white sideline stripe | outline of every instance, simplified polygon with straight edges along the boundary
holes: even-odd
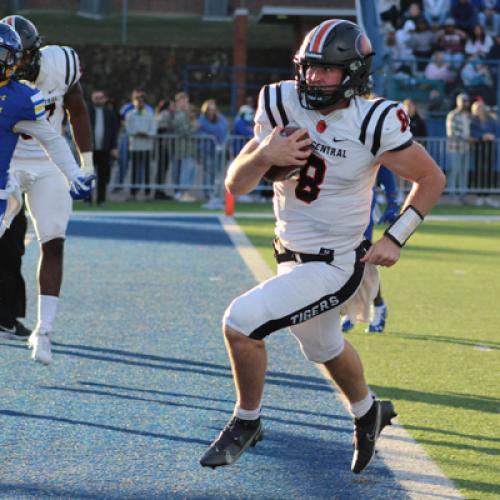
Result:
[[[377,448],[379,455],[390,469],[398,482],[411,499],[463,499],[451,480],[446,477],[418,443],[410,436],[403,426],[395,424],[384,429],[383,437],[378,443]],[[245,263],[258,283],[272,277],[274,273],[263,259],[233,218],[219,215],[219,220]],[[344,402],[344,398],[339,398]]]
[[[253,275],[258,284],[272,277],[274,273],[260,255],[257,250],[250,241],[233,218],[222,215],[219,218],[221,224],[233,243],[238,252]]]

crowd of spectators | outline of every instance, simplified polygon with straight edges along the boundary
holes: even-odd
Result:
[[[379,0],[382,28],[385,38],[385,58],[392,68],[396,84],[402,84],[415,89],[422,88],[427,90],[427,99],[432,90],[438,91],[441,96],[440,107],[435,99],[434,111],[446,112],[452,107],[455,96],[462,92],[481,97],[488,107],[496,106],[496,81],[500,59],[500,0]]]
[[[386,94],[390,98],[404,99],[403,104],[410,118],[410,127],[416,137],[423,138],[427,136],[426,118],[432,117],[446,122],[446,155],[440,162],[447,174],[448,183],[447,191],[452,201],[463,204],[471,202],[468,193],[475,193],[475,204],[498,206],[498,201],[486,195],[485,191],[492,188],[500,188],[500,150],[499,145],[500,129],[498,119],[497,87],[500,76],[500,0],[378,0],[385,46],[385,67],[390,69]],[[422,109],[422,116],[416,109]]]
[[[148,101],[147,94],[141,89],[134,89],[131,95],[131,100],[118,109],[108,100],[107,108],[115,113],[118,126],[118,148],[113,150],[117,167],[113,181],[115,193],[120,193],[131,201],[140,195],[148,199],[188,201],[205,200],[205,208],[222,208],[223,202],[225,168],[229,158],[237,154],[248,139],[252,137],[255,111],[253,97],[248,97],[235,117],[228,118],[221,112],[215,99],[207,99],[199,107],[191,103],[187,92],[178,92],[173,98],[160,100],[155,107]],[[231,133],[233,141],[227,143]],[[98,202],[103,203],[102,197]]]

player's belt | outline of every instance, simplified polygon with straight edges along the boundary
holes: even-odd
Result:
[[[274,256],[278,264],[293,261],[298,263],[317,262],[325,262],[329,264],[334,261],[334,250],[331,249],[321,248],[319,254],[311,254],[296,252],[290,250],[283,246],[278,237],[274,241]],[[368,240],[365,240],[355,249],[357,262],[366,252],[371,245]]]
[[[278,264],[291,261],[299,263],[304,263],[316,261],[331,263],[334,259],[334,250],[331,249],[321,248],[319,254],[311,254],[292,251],[283,246],[280,240],[277,237],[274,241],[274,256]]]

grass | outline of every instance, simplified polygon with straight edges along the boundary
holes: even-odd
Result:
[[[160,212],[164,211],[191,212],[204,211],[201,207],[202,203],[181,203],[174,201],[150,201],[146,202],[132,201],[108,201],[104,207],[90,206],[82,202],[77,202],[73,205],[77,211],[98,211],[105,210],[128,211],[132,210],[139,211],[147,211]],[[500,209],[488,207],[440,205],[433,209],[432,215],[476,215],[480,216],[487,215],[500,215]],[[257,213],[265,213],[272,214],[272,207],[271,203],[236,203],[236,216],[240,213],[246,214]],[[213,211],[204,210],[207,214],[212,213],[221,214],[223,210]]]
[[[231,48],[233,44],[233,23],[221,21],[204,21],[198,17],[169,17],[161,16],[129,15],[127,26],[127,44],[134,46],[175,47],[192,48]],[[36,24],[46,43],[63,43],[69,45],[113,45],[122,43],[122,17],[118,15],[108,16],[101,21],[64,13],[42,13],[38,11],[22,13]],[[289,25],[259,24],[249,21],[248,38],[249,48],[267,48],[271,46],[289,50],[294,44],[293,28]]]
[[[358,350],[363,360],[370,385],[380,397],[389,397],[395,402],[400,416],[399,420],[452,480],[467,498],[494,499],[500,494],[498,413],[500,409],[500,380],[498,376],[500,339],[500,308],[498,304],[500,293],[500,250],[498,246],[500,222],[426,222],[403,251],[402,259],[393,269],[381,269],[384,296],[389,308],[389,318],[385,335],[368,335],[364,333],[364,325],[358,325],[348,337]],[[238,219],[240,225],[268,263],[274,266],[270,245],[274,226],[270,220]],[[464,207],[469,214],[478,210],[471,207]],[[377,228],[376,237],[380,236],[381,230]]]

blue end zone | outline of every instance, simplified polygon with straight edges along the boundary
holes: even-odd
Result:
[[[220,319],[230,300],[255,284],[254,280],[216,218],[128,217],[79,217],[71,222],[65,257],[65,278],[54,335],[54,363],[47,368],[30,363],[28,351],[21,343],[1,340],[3,396],[0,412],[2,462],[1,498],[52,497],[106,499],[143,498],[152,499],[211,498],[299,499],[407,498],[382,461],[376,459],[361,477],[350,473],[352,423],[344,408],[312,364],[303,359],[295,341],[283,331],[271,336],[268,343],[270,361],[263,409],[266,438],[234,465],[214,471],[201,468],[197,460],[221,429],[232,411],[234,395],[231,373],[220,330]],[[34,323],[34,277],[39,248],[31,243],[23,264],[29,295],[29,323]]]

